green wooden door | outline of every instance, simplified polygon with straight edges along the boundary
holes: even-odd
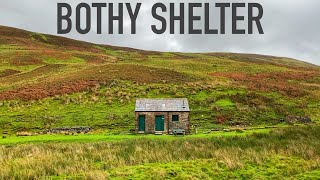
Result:
[[[139,115],[138,124],[138,130],[141,131],[145,131],[145,115]]]
[[[164,131],[164,115],[157,115],[155,119],[155,131]]]

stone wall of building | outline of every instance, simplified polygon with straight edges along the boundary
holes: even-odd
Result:
[[[136,116],[135,127],[137,133],[139,128],[138,126],[139,116],[140,115],[145,115],[145,133],[149,134],[150,133],[155,133],[155,117],[158,115],[163,115],[164,117],[164,129],[163,133],[166,134],[172,134],[172,128],[178,128],[185,129],[185,130],[187,134],[190,133],[190,129],[189,112],[136,112],[135,118]],[[172,121],[172,115],[179,115],[179,121],[176,122]]]
[[[174,128],[183,129],[187,132],[185,133],[188,134],[190,133],[190,123],[189,112],[169,112],[168,115],[168,122],[169,130],[169,134],[172,134],[172,129]],[[172,115],[179,115],[179,121],[172,121]]]

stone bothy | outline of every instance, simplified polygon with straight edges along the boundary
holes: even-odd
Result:
[[[174,99],[136,99],[135,116],[136,119],[135,124],[135,128],[136,132],[140,133],[155,134],[172,134],[172,129],[183,129],[187,134],[190,133],[190,120],[189,122],[190,111],[188,101],[186,98],[178,98]]]

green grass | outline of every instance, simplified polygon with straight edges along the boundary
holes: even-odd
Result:
[[[6,131],[13,134],[19,131],[27,131],[38,132],[46,128],[80,126],[88,126],[106,131],[112,133],[129,133],[130,129],[134,129],[134,107],[136,98],[168,98],[187,97],[192,111],[191,116],[191,125],[196,124],[201,131],[206,131],[215,128],[217,118],[224,118],[225,122],[222,126],[226,126],[231,122],[235,122],[253,126],[266,125],[275,125],[279,123],[279,119],[284,118],[285,114],[302,116],[309,114],[317,121],[318,112],[317,103],[313,106],[308,106],[301,108],[306,100],[302,100],[298,102],[294,99],[283,96],[275,92],[271,93],[251,92],[244,89],[236,88],[216,87],[216,84],[199,84],[195,83],[185,84],[160,83],[138,84],[123,80],[121,81],[115,81],[112,86],[101,86],[93,91],[91,90],[84,92],[44,99],[37,101],[23,101],[17,100],[3,101],[0,105],[0,111],[1,119],[0,124],[2,128],[0,132]]]
[[[233,107],[235,104],[229,99],[220,99],[222,100],[218,100],[218,101],[214,103],[217,105],[221,107]]]
[[[225,53],[185,53],[153,52],[108,46],[96,45],[37,33],[33,33],[0,26],[0,30],[5,36],[0,36],[0,73],[9,69],[21,71],[21,73],[12,76],[0,77],[0,95],[9,91],[13,97],[0,103],[0,133],[5,132],[12,134],[21,131],[40,132],[47,128],[70,126],[91,126],[96,129],[116,134],[130,132],[134,125],[134,106],[136,98],[188,98],[191,110],[191,125],[197,125],[203,133],[217,127],[221,128],[234,124],[239,124],[244,126],[277,125],[287,116],[297,116],[310,117],[315,123],[320,121],[319,102],[320,96],[318,67],[290,59],[256,55]],[[263,86],[268,78],[253,78],[252,82],[244,82],[240,78],[276,73],[286,78],[275,77],[270,79],[270,85],[281,85],[269,89]],[[69,87],[68,84],[75,83],[85,86],[79,93],[76,87]],[[16,99],[18,93],[24,97],[32,96],[29,101]],[[39,95],[45,94],[43,98],[35,100],[34,94]],[[302,91],[301,95],[289,95],[298,91]],[[76,89],[64,94],[65,89]],[[293,72],[291,77],[287,77],[288,72]],[[223,76],[223,72],[232,76]],[[308,82],[315,86],[306,86]],[[6,93],[2,99],[8,98]],[[309,74],[316,74],[307,78]],[[222,75],[212,75],[217,73]],[[47,88],[51,90],[49,94]]]
[[[168,136],[149,136],[140,138],[124,138],[128,136],[110,136],[110,141],[84,142],[80,141],[71,142],[55,141],[43,143],[9,144],[0,146],[0,178],[5,179],[11,178],[18,179],[122,179],[237,179],[313,179],[318,177],[320,166],[320,126],[310,126],[306,127],[277,128],[268,133],[254,133],[244,136],[224,136],[206,135],[178,137]],[[115,137],[123,137],[118,139]]]
[[[110,173],[110,178],[113,179],[182,179],[257,179],[279,179],[288,178],[299,179],[318,178],[319,170],[315,170],[312,166],[313,160],[305,160],[301,158],[294,157],[276,156],[267,157],[265,161],[257,163],[251,162],[247,162],[242,165],[242,167],[235,169],[230,169],[226,168],[226,165],[214,159],[205,159],[189,161],[182,161],[166,163],[153,163],[135,166],[130,166],[113,170]]]
[[[131,139],[160,139],[167,140],[184,139],[201,138],[224,137],[241,136],[250,135],[254,133],[268,133],[271,129],[258,129],[254,130],[249,130],[241,132],[234,131],[228,132],[214,132],[206,134],[202,134],[183,136],[159,135],[121,135],[99,134],[86,134],[64,135],[45,135],[23,136],[18,137],[14,136],[9,136],[5,138],[0,139],[0,145],[13,145],[17,144],[40,143],[55,143],[59,142],[63,143],[78,142],[108,142],[123,141]]]
[[[1,66],[0,69],[2,71],[7,69],[11,69],[19,71],[26,72],[31,71],[37,68],[41,67],[41,65],[31,65],[19,66],[15,66],[7,64],[5,64]]]
[[[320,80],[319,67],[291,59],[257,55],[222,53],[188,53],[152,52],[107,46],[97,45],[4,27],[0,27],[0,73],[6,70],[17,70],[22,72],[11,76],[0,77],[0,134],[6,134],[0,140],[0,179],[320,179],[320,126],[289,127],[280,120],[290,116],[310,117],[314,123],[320,123]],[[188,98],[191,110],[191,125],[197,125],[198,135],[180,136],[130,135],[130,129],[134,128],[134,107],[136,98]],[[57,127],[72,127],[74,126],[91,126],[94,130],[94,134],[60,135],[39,135],[23,137],[15,136],[16,132],[38,132]],[[260,129],[226,132],[220,131],[236,124],[241,127],[268,126],[277,126],[277,129]],[[46,94],[49,87],[52,93],[39,99],[33,98],[27,100],[15,99],[19,93],[26,97]],[[69,93],[53,93],[75,88]],[[80,92],[76,90],[79,85],[86,86]],[[251,82],[245,79],[257,75],[262,78],[252,78]],[[68,86],[77,81],[77,86]],[[277,72],[277,77],[269,76]]]

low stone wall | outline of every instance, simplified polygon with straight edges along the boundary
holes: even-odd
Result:
[[[309,117],[293,116],[288,116],[284,119],[285,121],[285,122],[289,124],[293,124],[297,123],[297,124],[301,123],[306,124],[312,123],[311,118]]]
[[[45,133],[57,134],[68,133],[88,133],[93,129],[89,127],[62,127],[60,128],[56,128],[50,129],[46,131],[43,132]]]

